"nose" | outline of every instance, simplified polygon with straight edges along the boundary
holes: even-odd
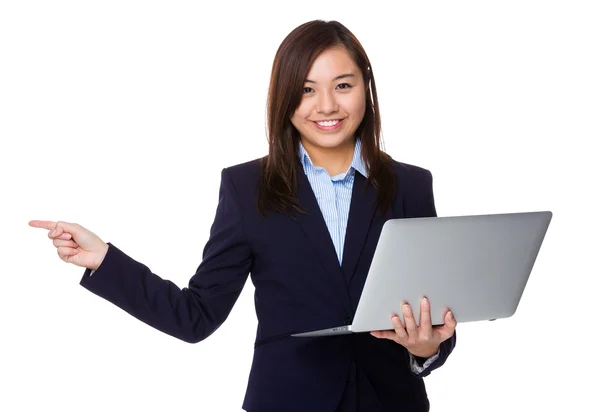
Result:
[[[332,92],[328,91],[323,91],[318,97],[316,109],[318,113],[326,114],[338,111],[338,105],[336,100]]]

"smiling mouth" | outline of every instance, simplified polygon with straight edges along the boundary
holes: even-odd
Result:
[[[322,121],[317,121],[316,123],[322,126],[333,126],[340,122],[340,120],[338,119],[334,120]]]
[[[344,119],[334,119],[336,120],[320,121],[313,121],[314,124],[321,130],[329,131],[330,130],[334,130],[338,128],[340,126]]]

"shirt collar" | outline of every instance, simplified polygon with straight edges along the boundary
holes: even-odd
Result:
[[[350,166],[346,174],[352,170],[355,170],[362,174],[364,177],[368,177],[365,164],[362,159],[361,154],[361,139],[356,139],[353,158]],[[306,150],[301,142],[299,142],[299,157],[306,174],[309,167],[315,167]]]

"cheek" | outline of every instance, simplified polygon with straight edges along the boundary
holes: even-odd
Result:
[[[362,121],[362,119],[364,116],[366,109],[366,105],[364,101],[359,105],[358,114]]]
[[[310,110],[305,104],[301,104],[298,108],[294,114],[292,118],[292,122],[295,126],[299,126],[308,121],[307,119],[310,115]]]
[[[364,94],[357,100],[356,105],[356,111],[358,116],[362,119],[363,115],[364,116],[366,109],[366,105],[365,96]]]
[[[359,94],[348,95],[343,104],[346,111],[354,117],[358,117],[362,118],[365,112],[366,104],[365,99],[365,95],[362,93],[357,93]]]
[[[366,106],[364,102],[352,102],[351,104],[347,106],[347,110],[349,114],[351,114],[354,119],[354,120],[359,121],[364,116],[365,112],[365,108]]]

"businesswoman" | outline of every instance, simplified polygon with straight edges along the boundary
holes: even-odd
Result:
[[[404,304],[390,320],[390,330],[359,334],[308,338],[289,337],[295,333],[351,324],[382,226],[387,219],[436,216],[430,171],[396,161],[381,150],[379,110],[373,70],[365,51],[351,32],[339,22],[312,21],[295,28],[281,43],[274,60],[268,96],[268,156],[222,170],[218,207],[202,260],[187,288],[180,289],[119,249],[78,224],[64,222],[30,221],[31,226],[52,230],[49,234],[62,260],[86,268],[80,285],[118,306],[154,328],[190,343],[203,341],[226,320],[250,273],[254,284],[258,327],[252,365],[243,407],[250,412],[342,412],[427,411],[430,407],[422,378],[443,364],[454,348],[456,323],[449,311],[442,326],[431,327],[428,300],[421,301],[421,322],[417,328],[410,306]],[[399,315],[405,319],[406,327],[401,326]]]

